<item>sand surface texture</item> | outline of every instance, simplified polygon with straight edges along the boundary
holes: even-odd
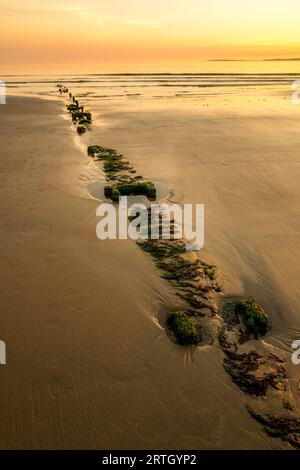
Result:
[[[129,241],[99,241],[96,237],[96,201],[91,198],[85,188],[86,182],[97,169],[74,142],[75,133],[64,116],[63,103],[32,98],[9,97],[7,106],[0,106],[2,117],[0,141],[1,150],[0,247],[1,298],[0,337],[7,343],[7,365],[0,368],[0,442],[2,448],[91,448],[262,449],[287,447],[280,441],[268,438],[244,408],[244,395],[233,384],[221,365],[222,355],[219,349],[208,345],[198,349],[182,348],[172,342],[158,322],[159,312],[179,308],[181,304],[168,283],[162,280],[151,259]],[[203,255],[220,266],[227,295],[254,294],[270,312],[274,327],[269,341],[284,349],[300,335],[299,304],[300,253],[299,244],[299,162],[300,126],[297,114],[284,109],[279,113],[270,108],[258,114],[255,107],[247,115],[240,110],[218,112],[211,109],[143,106],[108,103],[93,111],[97,120],[92,131],[80,141],[83,149],[91,142],[113,147],[124,153],[143,176],[166,182],[174,192],[174,201],[206,203],[206,244]]]

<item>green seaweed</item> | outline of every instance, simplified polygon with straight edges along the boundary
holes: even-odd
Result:
[[[207,307],[209,307],[209,306],[196,298],[195,294],[185,294],[185,295],[178,293],[177,295],[188,303],[191,307],[195,309],[199,309]]]
[[[71,113],[76,112],[74,111],[79,111],[79,107],[75,104],[69,104],[71,105],[67,105],[67,110]]]
[[[150,199],[154,199],[156,196],[156,189],[153,183],[149,182],[143,182],[139,183],[135,182],[133,183],[119,183],[114,186],[109,186],[105,187],[105,197],[110,198],[112,194],[113,188],[116,188],[121,196],[138,195],[144,195]],[[104,166],[104,170],[108,172],[114,171],[115,165],[114,167],[113,162],[105,161]]]
[[[89,145],[87,152],[88,152],[88,156],[92,156],[92,157],[105,151],[106,150],[105,148],[98,145],[91,145],[90,147]]]
[[[216,267],[211,265],[207,265],[205,269],[205,275],[212,281],[214,281],[216,278]]]
[[[185,244],[180,241],[175,242],[171,243],[166,241],[156,240],[148,240],[146,241],[139,241],[137,242],[141,249],[149,254],[156,259],[160,259],[172,257],[172,256],[184,253],[185,251]]]
[[[121,172],[119,171],[125,171],[129,169],[130,168],[127,162],[122,162],[122,161],[119,157],[116,156],[112,158],[105,159],[103,167],[106,174]]]
[[[262,307],[260,307],[255,299],[251,298],[250,299],[242,300],[238,301],[235,306],[235,313],[241,316],[244,323],[249,334],[253,334],[256,338],[259,336],[264,336],[270,328],[270,322],[269,318],[267,314]]]
[[[159,268],[165,271],[163,277],[169,280],[179,281],[192,280],[196,280],[199,273],[199,264],[198,260],[194,262],[188,261],[180,257],[174,257],[166,262],[162,260],[158,264]]]
[[[86,127],[81,125],[77,127],[77,133],[80,135],[86,132]]]
[[[227,349],[223,349],[227,356],[224,360],[224,368],[230,375],[234,383],[242,390],[250,395],[265,396],[269,388],[278,389],[279,386],[287,376],[286,370],[278,361],[280,361],[277,357],[264,354],[260,354],[253,350],[248,353],[240,354]]]
[[[296,416],[284,416],[267,414],[265,415],[257,413],[249,404],[246,404],[246,407],[250,415],[259,423],[263,426],[265,431],[272,437],[280,437],[288,442],[295,447],[298,448],[300,447],[300,418]]]
[[[83,125],[87,126],[85,125],[90,125],[91,123],[92,122],[85,119],[81,119],[78,121],[78,125]]]

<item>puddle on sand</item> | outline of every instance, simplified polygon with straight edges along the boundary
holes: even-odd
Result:
[[[92,197],[100,201],[110,201],[110,199],[106,199],[104,195],[104,189],[109,183],[105,181],[99,181],[99,180],[88,184],[86,187]],[[167,199],[171,195],[168,187],[165,183],[154,181],[154,183],[157,193],[155,201],[162,201]],[[150,201],[147,197],[143,196],[128,196],[128,202],[135,203],[142,203],[146,205],[151,205],[154,201]]]

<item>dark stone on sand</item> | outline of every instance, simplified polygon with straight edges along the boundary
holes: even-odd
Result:
[[[167,320],[167,324],[169,328],[174,334],[178,343],[184,345],[197,345],[202,339],[202,337],[200,325],[195,322],[189,315],[184,312],[175,312],[170,315]]]
[[[72,119],[73,121],[86,120],[89,124],[92,122],[92,118],[91,113],[87,112],[83,112],[78,110],[81,108],[77,108],[72,111]]]

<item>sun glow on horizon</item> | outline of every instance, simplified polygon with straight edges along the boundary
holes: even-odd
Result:
[[[204,60],[221,59],[247,60],[300,57],[300,41],[298,36],[300,12],[299,0],[274,1],[270,0],[165,0],[150,3],[146,0],[113,0],[109,2],[101,0],[52,0],[0,0],[0,11],[2,22],[0,34],[0,73],[21,73],[61,71],[80,71],[82,67],[92,72],[100,69],[104,71],[112,70],[127,71],[135,69],[171,69],[175,67],[187,70],[196,67],[198,63]]]

